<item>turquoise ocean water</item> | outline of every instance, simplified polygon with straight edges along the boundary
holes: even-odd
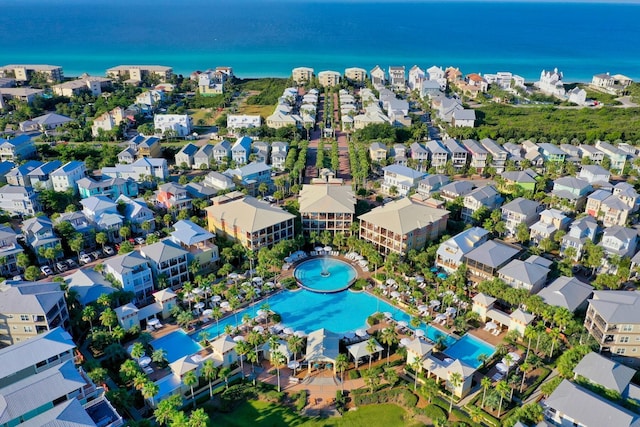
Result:
[[[543,68],[559,67],[568,81],[583,81],[600,72],[622,73],[637,79],[640,73],[640,5],[624,3],[498,2],[438,2],[378,0],[353,0],[346,2],[275,0],[0,0],[0,63],[49,63],[63,66],[68,77],[85,72],[103,75],[107,67],[128,63],[166,64],[183,74],[220,65],[230,65],[242,77],[287,76],[294,66],[312,66],[318,71],[328,69],[343,71],[345,67],[358,66],[370,69],[378,63],[385,68],[390,65],[459,66],[465,73],[511,71],[533,81]]]

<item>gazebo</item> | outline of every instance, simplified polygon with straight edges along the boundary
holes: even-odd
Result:
[[[336,369],[335,362],[339,354],[339,342],[340,336],[323,328],[312,332],[308,335],[305,359],[307,361],[309,369],[309,374],[311,373],[312,365],[316,363],[332,363],[334,373],[335,375]]]
[[[369,341],[364,341],[348,346],[347,349],[349,353],[353,358],[357,369],[358,365],[358,360],[366,356],[371,356],[376,353],[380,353],[383,351],[383,347],[374,339],[372,338],[373,342],[375,343],[375,347],[374,351],[369,351],[368,346]]]

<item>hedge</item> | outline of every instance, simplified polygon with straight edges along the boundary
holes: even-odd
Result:
[[[432,404],[427,405],[422,411],[421,410],[423,416],[424,415],[431,419],[431,420],[435,420],[439,418],[443,418],[448,419],[446,411],[439,407],[439,406]]]
[[[362,405],[385,403],[394,403],[406,408],[413,408],[417,405],[418,397],[409,390],[402,388],[397,388],[366,394],[358,394],[353,396],[353,401],[357,406]]]

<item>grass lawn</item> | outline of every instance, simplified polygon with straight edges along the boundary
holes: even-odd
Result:
[[[198,125],[200,119],[204,120],[205,125],[211,126],[215,124],[215,121],[219,113],[213,109],[207,108],[202,109],[193,109],[187,110],[192,119],[194,125]],[[212,116],[209,118],[207,118],[207,112]]]
[[[265,118],[269,116],[273,113],[275,106],[271,105],[266,106],[260,105],[252,105],[244,104],[239,107],[238,112],[240,114],[255,115],[259,115]]]
[[[242,427],[246,426],[263,427],[298,426],[305,427],[372,427],[417,426],[422,424],[413,422],[409,419],[405,419],[406,412],[398,406],[390,404],[373,405],[360,407],[357,411],[348,412],[341,418],[333,418],[317,420],[302,417],[287,408],[259,401],[250,401],[242,404],[233,412],[228,414],[211,414],[211,419],[215,421],[216,425],[221,425],[233,427]]]

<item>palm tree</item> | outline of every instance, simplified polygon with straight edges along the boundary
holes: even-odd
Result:
[[[107,307],[100,315],[100,320],[102,324],[102,325],[108,327],[108,328],[110,332],[112,331],[112,327],[116,325],[118,320],[115,311],[113,310],[109,307]]]
[[[196,401],[195,403],[194,388],[193,388],[197,383],[198,385],[198,378],[194,369],[185,374],[183,378],[183,382],[186,386],[190,387],[193,406],[195,409]]]
[[[202,375],[209,383],[210,399],[213,395],[212,385],[212,381],[216,379],[218,374],[218,371],[214,364],[212,359],[207,359],[202,366]]]
[[[409,366],[414,372],[414,392],[417,388],[418,373],[421,367],[420,360],[416,358],[409,365]]]
[[[522,381],[519,390],[521,394],[525,383],[526,375],[526,374],[530,368],[530,364],[529,363],[525,361],[519,366],[519,368],[522,373]]]
[[[453,402],[454,393],[457,388],[462,384],[463,378],[461,374],[457,372],[453,372],[448,375],[450,376],[449,377],[448,382],[451,388],[451,392],[450,403],[449,413],[451,413],[452,412]]]
[[[216,331],[218,336],[220,335],[219,326],[219,320],[223,317],[223,313],[220,307],[216,306],[212,308],[212,312],[211,316],[216,320]]]
[[[250,345],[248,342],[244,341],[240,341],[236,344],[235,349],[235,351],[237,354],[240,361],[242,375],[244,378],[243,356],[248,353],[251,349]]]
[[[278,386],[277,389],[279,393],[281,391],[280,378],[280,369],[286,360],[284,354],[283,354],[279,351],[276,350],[271,352],[271,364],[276,368],[277,374],[277,382]]]
[[[90,327],[91,331],[93,329],[92,322],[93,320],[96,316],[96,312],[95,308],[91,305],[88,305],[83,309],[82,314],[82,320],[90,323]]]
[[[178,408],[182,406],[182,397],[178,395],[174,395],[170,397],[159,402],[158,407],[154,411],[154,416],[158,424],[163,425],[168,425],[170,421],[174,418],[178,410]]]
[[[374,338],[370,338],[367,342],[366,347],[366,349],[369,353],[369,369],[371,369],[372,360],[373,354],[376,351],[377,347],[377,343]]]
[[[291,335],[287,340],[287,345],[289,349],[293,354],[295,359],[297,358],[297,354],[301,351],[302,351],[303,345],[303,339],[300,337],[296,335]]]
[[[380,334],[380,339],[382,343],[388,346],[387,353],[387,366],[389,363],[391,346],[396,343],[398,339],[398,335],[396,330],[392,327],[387,327],[382,330]]]
[[[422,387],[423,392],[428,395],[428,402],[431,403],[433,397],[437,394],[440,389],[440,388],[437,381],[433,378],[427,378],[424,383]]]
[[[134,359],[138,359],[144,355],[145,353],[145,349],[142,343],[138,342],[135,342],[132,347],[131,354],[131,355]]]
[[[142,373],[138,371],[138,374],[134,377],[133,381],[133,385],[136,390],[142,390],[142,389],[147,381],[149,381],[147,377]]]
[[[511,389],[507,383],[503,380],[502,380],[497,383],[495,388],[498,393],[500,397],[500,399],[498,411],[498,417],[499,419],[501,415],[503,399],[509,394]]]
[[[559,343],[560,335],[560,331],[556,328],[554,328],[550,330],[548,334],[550,338],[551,342],[550,357],[548,358],[552,359],[553,357],[554,349],[555,345]]]
[[[344,395],[344,373],[346,369],[347,369],[349,364],[348,357],[345,353],[339,353],[335,361],[335,367],[339,372],[340,370],[341,380],[341,384],[342,392]]]
[[[483,409],[485,402],[487,389],[491,388],[492,383],[491,379],[487,377],[483,377],[481,381],[481,386],[483,390],[482,407]]]
[[[163,348],[158,348],[153,351],[151,357],[152,361],[156,363],[161,364],[165,363],[167,361],[166,356],[166,352]]]
[[[192,412],[189,416],[189,421],[188,423],[189,427],[206,427],[209,425],[210,419],[206,412],[205,412],[203,408],[200,408]]]
[[[218,377],[224,379],[226,387],[227,390],[228,388],[228,378],[231,372],[231,369],[227,366],[223,366],[218,372]]]

